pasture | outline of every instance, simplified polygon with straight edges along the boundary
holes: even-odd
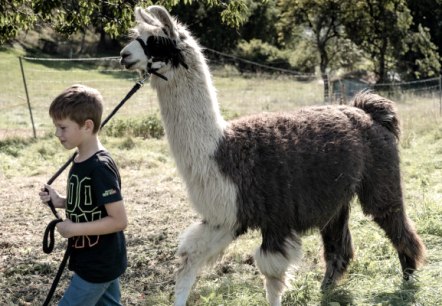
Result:
[[[303,237],[303,259],[298,268],[292,271],[290,285],[283,297],[283,305],[441,305],[442,283],[442,118],[439,114],[438,98],[426,98],[404,95],[397,104],[402,127],[401,144],[402,176],[406,208],[427,248],[427,261],[411,283],[403,283],[399,261],[391,245],[376,224],[363,215],[355,199],[350,218],[355,255],[346,275],[338,287],[324,294],[319,291],[324,269],[321,240],[318,232],[312,231]],[[48,67],[38,63],[29,63],[34,70],[29,76],[30,81],[39,79],[48,68],[53,74],[52,81],[62,78],[63,82],[36,83],[42,95],[32,98],[39,137],[35,140],[21,134],[32,135],[26,111],[16,112],[12,109],[2,109],[0,116],[0,131],[22,130],[9,138],[0,138],[1,211],[0,216],[0,305],[42,305],[66,248],[63,240],[57,233],[55,251],[49,255],[43,253],[41,243],[45,227],[53,218],[51,212],[38,202],[38,190],[72,153],[65,151],[51,133],[51,123],[47,113],[48,104],[58,92],[72,83],[81,81],[102,91],[109,111],[133,85],[132,81],[84,69]],[[151,138],[137,137],[129,130],[119,137],[109,136],[104,129],[101,139],[119,165],[123,182],[123,193],[130,223],[126,232],[129,267],[122,279],[122,300],[124,305],[171,305],[173,301],[174,271],[177,266],[175,253],[180,232],[198,218],[191,208],[182,182],[177,172],[165,138]],[[215,266],[202,272],[190,296],[189,305],[266,305],[263,280],[254,264],[252,254],[260,242],[259,232],[250,232],[233,243]],[[300,82],[285,78],[273,79],[215,74],[215,82],[223,115],[230,117],[265,111],[287,111],[306,105],[321,104],[322,88],[316,81]],[[8,72],[0,76],[0,103],[23,102],[23,93],[16,52],[1,51],[0,62]],[[158,108],[153,91],[146,85],[117,115],[119,124],[156,114]],[[54,302],[60,298],[71,274],[66,268],[54,297]],[[59,191],[64,190],[65,172],[53,184]]]

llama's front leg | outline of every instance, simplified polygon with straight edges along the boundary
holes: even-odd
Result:
[[[270,305],[271,306],[280,306],[283,292],[286,286],[286,274],[288,267],[300,259],[301,255],[301,244],[299,239],[294,233],[287,238],[279,240],[272,238],[276,245],[269,246],[266,242],[266,235],[263,235],[263,245],[256,251],[255,256],[256,263],[260,271],[265,277],[266,297]]]
[[[227,246],[231,243],[234,238],[233,232],[230,229],[219,226],[213,226],[204,222],[191,225],[182,235],[180,241],[177,253],[181,261],[176,275],[175,294],[175,306],[185,306],[191,289],[196,279],[198,273],[204,265],[214,263],[216,259],[220,256]]]

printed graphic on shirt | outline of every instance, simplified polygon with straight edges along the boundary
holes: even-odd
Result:
[[[66,212],[68,217],[71,221],[76,223],[85,222],[89,222],[101,219],[102,213],[98,207],[93,204],[91,181],[91,177],[84,177],[81,181],[77,175],[74,174],[69,177],[68,186]],[[84,236],[74,237],[74,248],[82,248],[91,247],[97,244],[100,236],[92,235],[90,236]]]
[[[106,190],[102,195],[102,197],[105,197],[110,196],[117,193],[117,190],[113,189],[108,189],[110,190]]]

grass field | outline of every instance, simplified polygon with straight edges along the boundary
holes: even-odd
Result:
[[[26,104],[15,51],[1,51],[0,62],[8,73],[0,77],[0,103],[0,129],[13,136],[0,138],[1,211],[0,216],[0,305],[42,305],[63,255],[65,243],[57,233],[55,251],[49,255],[43,253],[41,243],[45,227],[53,218],[51,212],[38,202],[38,190],[72,153],[65,151],[51,134],[51,124],[46,112],[51,99],[70,82],[81,82],[100,88],[109,104],[105,107],[108,111],[120,100],[134,83],[127,78],[119,78],[92,70],[75,68],[53,69],[37,63],[28,63],[29,82],[33,83],[31,99],[39,136],[36,141],[28,136],[32,135],[26,107],[19,110],[14,105]],[[427,262],[417,273],[413,282],[402,283],[399,260],[383,232],[361,212],[357,200],[353,204],[350,227],[356,255],[338,288],[321,295],[320,288],[324,267],[321,257],[322,248],[319,235],[315,230],[303,238],[303,260],[294,273],[283,299],[283,305],[442,305],[442,186],[442,120],[437,99],[423,99],[411,96],[397,105],[402,123],[401,152],[404,194],[408,213],[427,247]],[[179,233],[199,217],[191,210],[182,181],[178,175],[165,138],[142,138],[129,135],[122,137],[112,137],[102,134],[103,144],[111,151],[121,170],[126,207],[130,222],[126,232],[129,262],[129,268],[122,278],[122,297],[124,305],[171,305],[173,301],[174,270],[177,266],[175,254]],[[252,255],[260,240],[259,232],[250,232],[234,242],[215,266],[204,271],[193,288],[188,305],[266,305],[262,278],[254,264]],[[295,109],[303,105],[321,103],[322,88],[315,82],[297,82],[285,79],[214,77],[223,114],[230,117],[256,112]],[[149,87],[145,86],[117,115],[122,121],[146,116],[157,111],[155,96]],[[66,269],[54,297],[54,302],[60,298],[71,274]],[[52,184],[59,190],[64,190],[65,172]],[[23,132],[14,134],[15,129]]]

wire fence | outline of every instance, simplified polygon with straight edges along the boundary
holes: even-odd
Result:
[[[0,83],[0,140],[11,137],[36,137],[44,135],[53,129],[48,113],[49,104],[61,91],[73,84],[79,83],[96,88],[102,93],[105,102],[104,109],[105,114],[110,112],[140,78],[138,73],[122,69],[117,57],[83,58],[72,59],[23,57],[18,59],[3,85],[8,87],[2,89]],[[324,89],[323,78],[313,74],[306,74],[291,70],[278,68],[247,60],[206,48],[205,52],[209,60],[221,109],[226,117],[262,111],[279,111],[290,110],[301,106],[324,103]],[[418,96],[433,100],[440,114],[442,110],[442,90],[441,77],[417,81],[372,85],[356,79],[342,79],[330,81],[329,103],[346,103],[357,91],[370,89],[399,101],[409,100],[411,96]],[[144,86],[119,112],[119,118],[139,118],[159,111],[156,95],[148,86]],[[253,73],[246,71],[243,64],[254,65]]]
[[[104,115],[110,112],[123,98],[132,87],[136,81],[140,79],[138,73],[122,70],[117,57],[69,59],[39,58],[24,57],[17,59],[17,73],[12,73],[6,89],[0,89],[0,139],[15,137],[42,136],[53,130],[51,119],[48,114],[49,106],[53,99],[66,88],[71,85],[80,83],[98,89],[102,94],[105,102],[104,109]],[[148,111],[154,107],[156,97],[151,90],[147,90],[145,86],[141,91],[130,100],[131,106],[122,111],[127,116],[140,113],[141,106]]]

